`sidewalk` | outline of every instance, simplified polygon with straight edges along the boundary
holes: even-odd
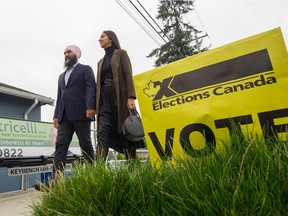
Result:
[[[24,191],[19,191],[4,193],[0,193],[0,216],[31,216],[31,211],[32,213],[30,206],[31,204],[38,201],[42,193],[37,191],[36,191],[32,188],[33,189],[28,189]]]

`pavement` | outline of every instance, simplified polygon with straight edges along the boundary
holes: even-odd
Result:
[[[41,197],[42,192],[37,191],[34,188],[21,191],[16,191],[4,193],[0,193],[0,216],[31,216],[32,211],[30,206],[35,202],[39,201]]]

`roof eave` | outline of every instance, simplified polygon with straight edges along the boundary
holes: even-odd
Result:
[[[54,101],[56,100],[47,97],[31,93],[22,91],[15,89],[8,88],[6,87],[0,86],[0,93],[6,94],[9,95],[17,96],[23,98],[34,100],[34,99],[38,99],[39,102],[45,105],[46,104],[53,106],[54,106]]]

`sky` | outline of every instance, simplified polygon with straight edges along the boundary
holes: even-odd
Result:
[[[56,99],[58,77],[64,70],[64,50],[67,45],[74,44],[78,45],[82,51],[82,56],[79,61],[83,64],[91,65],[96,75],[96,66],[99,59],[103,57],[104,51],[99,45],[98,39],[103,30],[113,30],[118,36],[122,48],[128,52],[131,60],[134,75],[153,69],[155,59],[146,57],[152,50],[159,47],[160,39],[152,38],[146,33],[151,31],[140,18],[133,11],[134,20],[119,4],[128,6],[128,0],[0,0],[0,44],[1,74],[0,82],[51,98]],[[203,39],[203,44],[213,49],[238,40],[279,27],[281,28],[286,45],[288,44],[288,0],[195,0],[195,10],[186,16],[184,20],[203,32],[199,36],[207,34]],[[159,0],[138,0],[161,27],[161,21],[155,19]],[[42,107],[42,121],[52,122],[54,107],[46,105]],[[136,23],[135,18],[145,27],[146,31]],[[131,1],[137,6],[137,0]]]

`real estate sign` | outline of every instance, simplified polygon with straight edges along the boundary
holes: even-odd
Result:
[[[0,118],[0,157],[14,157],[33,156],[37,156],[42,155],[49,156],[54,154],[57,131],[51,123],[37,122],[33,121],[19,120],[4,118]],[[75,154],[79,154],[81,153],[77,138],[78,137],[74,136],[70,146],[69,150]]]

